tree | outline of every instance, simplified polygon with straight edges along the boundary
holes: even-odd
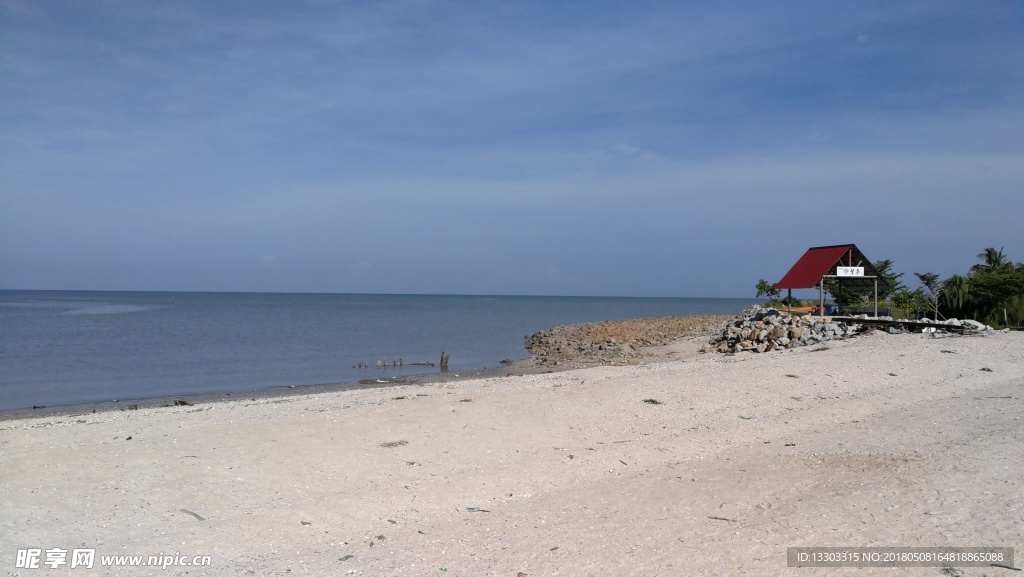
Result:
[[[863,304],[867,296],[872,291],[865,289],[860,289],[844,286],[836,279],[828,279],[824,281],[824,287],[835,303],[842,306],[854,306]]]
[[[942,291],[942,287],[939,281],[939,275],[932,273],[913,273],[921,282],[925,291],[924,295],[933,311],[936,319],[940,316],[938,310],[938,304]]]
[[[983,262],[971,266],[966,276],[954,275],[940,282],[937,275],[930,273],[914,273],[923,286],[912,292],[902,288],[892,295],[893,304],[909,312],[923,310],[938,317],[940,308],[949,317],[974,319],[995,326],[1020,326],[1024,318],[1024,264],[1014,264],[1002,249],[988,247],[976,256]]]
[[[760,279],[756,286],[757,292],[756,297],[760,298],[764,297],[771,301],[777,301],[781,295],[781,291],[773,286],[774,285],[763,279]]]
[[[900,280],[904,273],[893,273],[892,268],[894,264],[891,259],[886,259],[873,262],[874,267],[878,272],[881,278],[879,283],[878,300],[882,301],[886,300],[895,293],[906,288]],[[886,280],[883,284],[882,279]]]
[[[967,308],[969,303],[970,289],[968,279],[962,276],[954,274],[954,275],[942,282],[942,286],[941,290],[942,296],[941,301],[948,314],[954,317],[966,317]]]
[[[878,301],[884,301],[899,290],[906,288],[900,280],[904,273],[895,273],[891,271],[895,263],[890,259],[874,261],[873,266],[879,275],[878,290]],[[844,286],[836,279],[828,279],[824,281],[825,289],[836,303],[842,306],[854,306],[862,304],[866,301],[872,290],[868,288],[855,288]]]
[[[1009,311],[1016,308],[1014,304],[1016,298],[1024,294],[1024,268],[1009,268],[1003,267],[998,269],[990,269],[986,272],[970,274],[969,279],[969,290],[973,307],[975,314],[989,324],[1009,324]],[[1015,310],[1015,316],[1021,316]]]
[[[1008,260],[1002,247],[997,251],[992,247],[987,247],[983,252],[978,254],[977,258],[982,259],[985,264],[976,264],[971,267],[971,272],[992,272],[1013,270],[1013,263]]]
[[[1019,264],[1015,265],[1006,255],[1002,248],[998,250],[989,247],[976,256],[984,262],[972,266],[966,278],[967,297],[964,308],[966,314],[989,324],[1006,326],[1010,324],[1010,317],[1014,318],[1018,326],[1024,314],[1024,265]]]
[[[912,291],[908,290],[905,286],[891,296],[891,300],[895,306],[903,311],[909,316],[915,318],[919,318],[921,314],[927,312],[930,306],[928,300],[923,291],[920,287]]]

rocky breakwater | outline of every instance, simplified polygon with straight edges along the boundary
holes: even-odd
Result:
[[[733,316],[695,316],[640,319],[562,326],[538,332],[528,337],[525,345],[535,365],[543,367],[600,365],[605,364],[633,364],[650,360],[650,348],[669,344],[680,338],[713,334]]]
[[[725,325],[720,334],[703,347],[704,352],[736,353],[742,351],[763,352],[801,347],[831,340],[845,338],[861,332],[864,327],[860,324],[834,321],[832,317],[820,317],[809,315],[788,315],[776,309],[755,306],[743,311],[741,315]]]

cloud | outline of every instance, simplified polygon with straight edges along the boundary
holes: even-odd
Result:
[[[990,3],[984,11],[950,4],[738,6],[649,2],[640,7],[610,4],[582,10],[540,2],[473,4],[406,1],[364,4],[311,3],[284,8],[272,3],[174,5],[132,1],[56,8],[25,2],[0,3],[5,43],[0,69],[7,79],[0,131],[0,281],[14,286],[139,287],[131,268],[147,255],[157,263],[143,288],[274,288],[264,280],[271,269],[289,290],[490,291],[632,294],[746,294],[744,267],[723,266],[721,255],[748,254],[759,264],[811,245],[870,238],[907,261],[925,261],[963,246],[968,261],[984,246],[1014,247],[1021,163],[1024,73],[1014,58],[1022,44],[1011,24],[1020,8]],[[696,281],[676,269],[715,270]],[[451,267],[430,266],[439,254],[451,255]],[[72,263],[104,261],[90,270]]]

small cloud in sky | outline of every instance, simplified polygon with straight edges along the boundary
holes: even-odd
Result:
[[[663,161],[664,157],[648,148],[625,142],[621,142],[608,149],[603,149],[598,155],[604,159],[613,158],[626,159],[630,162],[654,162]]]

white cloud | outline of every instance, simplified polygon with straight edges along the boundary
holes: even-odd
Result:
[[[264,268],[338,271],[338,253],[361,251],[340,265],[349,276],[416,284],[460,292],[440,270],[416,267],[428,254],[458,253],[463,281],[495,265],[522,272],[522,292],[620,281],[601,268],[572,268],[602,246],[608,255],[650,254],[660,263],[714,238],[716,252],[768,251],[772,243],[749,239],[766,222],[827,223],[779,243],[820,244],[806,235],[867,235],[889,245],[910,246],[941,226],[955,243],[1012,246],[1013,215],[1024,211],[1018,194],[1024,146],[1020,41],[998,12],[922,4],[885,7],[796,5],[787,9],[656,3],[640,11],[622,3],[552,16],[549,3],[457,5],[419,1],[357,5],[322,4],[310,11],[253,3],[241,14],[213,4],[178,5],[138,2],[89,5],[89,20],[38,3],[6,3],[2,68],[9,81],[0,123],[0,266],[23,271],[104,254],[110,271],[128,270],[137,252],[116,248],[127,237],[177,263],[196,255],[215,271],[219,262],[253,262],[252,246],[275,248],[257,261]],[[835,211],[854,204],[885,207],[887,217],[914,216],[928,206],[928,219],[912,218],[892,227],[834,220]],[[985,215],[969,208],[978,204],[1001,207]],[[961,35],[951,40],[941,31],[954,23]],[[639,261],[633,273],[639,278],[653,268]]]

